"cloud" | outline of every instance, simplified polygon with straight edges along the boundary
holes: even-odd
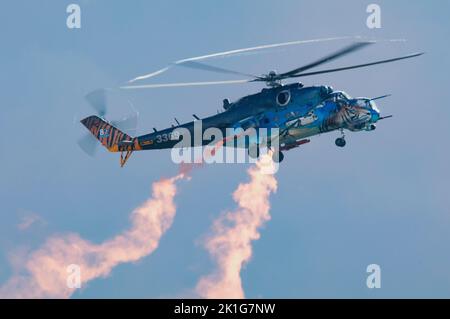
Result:
[[[177,192],[176,181],[186,176],[182,174],[172,178],[159,180],[152,185],[152,197],[131,213],[131,227],[126,231],[100,244],[94,244],[82,238],[77,234],[67,234],[49,238],[44,245],[29,254],[24,263],[24,269],[11,277],[0,289],[0,298],[69,298],[76,290],[67,287],[68,274],[68,266],[73,264],[80,265],[82,286],[96,278],[108,276],[113,268],[121,263],[135,262],[155,251],[163,234],[168,230],[172,223],[176,212],[176,208],[173,200]]]
[[[240,275],[241,269],[252,258],[252,241],[260,239],[259,229],[271,218],[269,212],[270,208],[269,195],[277,190],[277,182],[273,174],[269,173],[277,171],[268,154],[266,156],[249,169],[250,182],[240,184],[234,193],[233,198],[238,205],[237,210],[223,213],[213,224],[211,234],[205,239],[205,246],[216,264],[216,269],[210,274],[201,278],[196,287],[197,294],[204,298],[245,298]]]
[[[45,222],[43,218],[37,214],[32,212],[31,212],[21,218],[21,220],[17,226],[17,228],[21,231],[25,231],[29,229],[33,226],[37,224],[45,224]]]

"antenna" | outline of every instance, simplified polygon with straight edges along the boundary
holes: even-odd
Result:
[[[370,99],[370,101],[373,101],[386,98],[392,96],[392,94],[388,94],[381,96]]]

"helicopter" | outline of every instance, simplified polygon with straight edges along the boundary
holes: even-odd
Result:
[[[315,61],[284,73],[274,71],[258,76],[214,66],[200,61],[204,57],[181,60],[163,69],[130,81],[133,82],[158,75],[176,65],[219,73],[247,76],[247,79],[226,81],[173,83],[138,85],[129,84],[120,88],[125,90],[210,85],[247,83],[256,82],[263,83],[267,86],[255,94],[249,95],[232,102],[227,99],[223,99],[223,111],[212,116],[202,119],[193,114],[195,120],[181,125],[176,118],[177,124],[159,131],[155,129],[151,133],[135,137],[129,135],[120,129],[120,125],[108,121],[104,118],[105,90],[97,90],[85,96],[89,102],[101,114],[88,117],[80,121],[98,141],[111,152],[121,152],[120,163],[122,168],[134,151],[169,149],[186,146],[179,142],[185,138],[179,134],[179,130],[183,129],[193,134],[197,124],[200,120],[202,133],[211,128],[218,128],[226,137],[228,128],[247,130],[252,129],[276,129],[277,133],[268,137],[265,141],[265,145],[272,150],[273,160],[278,163],[283,161],[285,152],[310,142],[310,137],[327,132],[340,131],[340,136],[334,141],[337,147],[346,147],[345,129],[353,132],[364,131],[375,131],[377,121],[391,118],[392,114],[383,116],[377,106],[376,101],[388,97],[389,95],[372,98],[360,97],[355,99],[344,91],[336,90],[327,85],[307,86],[299,82],[284,84],[285,80],[361,68],[418,57],[424,54],[423,52],[361,64],[315,71],[309,71],[316,67],[347,55],[375,43],[374,41],[358,41],[350,44],[340,50]],[[263,145],[259,139],[248,139],[239,145],[247,149],[251,158],[259,157],[259,150]],[[209,145],[210,141],[202,139],[200,141],[188,137],[189,144],[193,147]],[[235,135],[230,137],[234,140],[241,138]],[[278,143],[271,143],[276,138]],[[239,147],[235,142],[232,146]]]

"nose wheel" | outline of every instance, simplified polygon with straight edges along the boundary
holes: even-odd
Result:
[[[346,142],[345,138],[337,138],[335,141],[336,146],[340,147],[342,147],[340,148],[345,147],[346,143]]]
[[[249,147],[248,152],[249,157],[253,159],[258,159],[260,155],[260,149],[258,145],[253,146]]]
[[[342,136],[336,139],[335,142],[336,146],[340,147],[341,148],[345,147],[346,144],[345,135],[342,129],[341,132]]]
[[[281,163],[284,159],[284,154],[280,151],[276,152],[275,151],[272,155],[272,160],[276,163]]]

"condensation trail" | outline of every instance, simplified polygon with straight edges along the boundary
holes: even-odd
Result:
[[[205,239],[205,246],[216,265],[215,270],[210,274],[201,278],[196,287],[196,293],[202,298],[245,298],[240,275],[241,269],[252,258],[252,242],[260,238],[259,229],[271,218],[269,213],[270,207],[269,197],[277,188],[277,182],[274,176],[275,168],[270,155],[266,155],[248,170],[249,182],[240,184],[234,193],[233,198],[238,205],[236,210],[222,214],[213,224],[211,234]]]
[[[340,40],[353,39],[359,39],[362,37],[356,36],[344,36],[342,37],[324,38],[320,39],[304,40],[287,42],[274,44],[264,45],[253,47],[233,50],[211,54],[189,58],[176,61],[161,69],[151,73],[139,76],[129,81],[131,83],[142,80],[150,78],[161,74],[176,66],[184,65],[188,66],[187,63],[192,62],[201,61],[209,59],[218,58],[228,57],[245,54],[252,52],[269,49],[311,43],[323,42]]]
[[[94,244],[82,238],[77,234],[70,234],[52,237],[41,247],[27,256],[24,266],[24,272],[13,276],[0,288],[0,298],[69,298],[76,290],[68,287],[68,266],[75,264],[80,266],[82,287],[88,282],[96,278],[108,276],[113,268],[119,264],[124,263],[135,262],[155,251],[162,236],[172,224],[176,211],[174,200],[177,191],[176,182],[186,177],[182,172],[178,176],[167,179],[162,179],[154,183],[152,187],[152,196],[143,204],[132,212],[130,229],[100,244]]]

